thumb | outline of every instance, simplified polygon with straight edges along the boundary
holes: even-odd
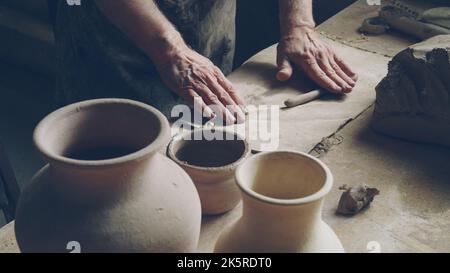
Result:
[[[283,57],[282,57],[277,60],[278,67],[278,71],[276,75],[276,78],[280,81],[286,81],[290,79],[293,73],[293,69],[291,64],[290,63],[287,58]]]

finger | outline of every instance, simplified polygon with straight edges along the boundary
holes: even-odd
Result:
[[[246,104],[243,100],[239,95],[233,84],[226,78],[220,70],[220,69],[217,68],[216,71],[216,77],[218,82],[221,86],[225,88],[225,89],[231,97],[235,102],[235,103],[243,108]]]
[[[339,76],[343,79],[352,87],[354,87],[356,84],[356,82],[346,74],[334,60],[335,59],[329,59],[331,67],[332,67]]]
[[[341,87],[344,93],[348,93],[352,91],[352,86],[349,85],[345,80],[341,78],[333,68],[330,63],[328,59],[328,56],[324,55],[322,55],[319,60],[319,65],[322,70],[326,73],[328,77]]]
[[[316,58],[311,57],[304,60],[299,60],[300,65],[302,69],[306,72],[308,76],[320,86],[334,93],[342,93],[342,88],[333,81],[327,75],[320,67],[315,59]]]
[[[293,73],[293,69],[292,66],[287,58],[279,55],[277,58],[277,61],[278,71],[276,75],[276,78],[280,81],[286,81],[290,79]]]
[[[289,80],[292,76],[293,72],[293,69],[290,63],[286,60],[285,62],[284,60],[282,66],[279,67],[277,72],[276,77],[279,81],[285,81]]]
[[[207,105],[216,105],[215,109],[218,109],[219,113],[215,113],[219,116],[227,123],[225,124],[232,124],[236,122],[236,120],[232,114],[222,103],[219,99],[219,97],[210,90],[206,85],[202,83],[199,83],[195,85],[195,91],[200,95]]]
[[[335,61],[340,67],[344,72],[346,74],[352,79],[356,82],[358,78],[357,74],[342,60],[339,56],[335,55],[334,58]]]
[[[193,89],[188,89],[186,92],[182,92],[182,97],[187,101],[193,105],[194,109],[195,110],[199,112],[200,110],[202,115],[202,116],[209,119],[214,119],[215,115],[213,111],[203,100],[200,95],[196,93]]]
[[[241,108],[240,107],[232,98],[229,94],[218,82],[217,78],[211,75],[206,76],[206,81],[207,85],[212,92],[217,95],[217,96],[223,105],[235,116],[238,123],[241,123],[245,121],[245,115]]]

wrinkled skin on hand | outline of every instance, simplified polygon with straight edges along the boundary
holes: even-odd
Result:
[[[216,66],[208,59],[186,46],[182,46],[181,48],[173,49],[156,63],[157,68],[162,79],[168,87],[193,105],[195,109],[201,109],[204,117],[212,119],[217,116],[221,117],[226,124],[231,124],[236,122],[240,123],[245,120],[245,115],[242,109],[244,103],[239,97],[231,82],[224,76],[220,69]]]
[[[278,72],[276,76],[278,80],[283,81],[290,79],[293,73],[293,68],[295,67],[303,71],[314,81],[323,88],[335,93],[347,93],[351,92],[357,81],[357,76],[343,60],[337,56],[331,47],[316,34],[314,30],[308,27],[300,27],[284,35],[279,42],[277,58]]]

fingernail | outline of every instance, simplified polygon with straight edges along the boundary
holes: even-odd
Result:
[[[237,113],[236,117],[237,123],[241,123],[245,122],[245,114],[241,113]]]
[[[248,109],[245,105],[244,105],[239,105],[239,106],[246,116],[249,112]]]
[[[351,86],[347,86],[344,90],[344,93],[350,93],[351,92],[353,88]]]
[[[277,80],[281,81],[283,82],[288,80],[289,79],[289,75],[286,73],[288,72],[286,72],[282,70],[283,71],[279,71],[276,76]]]
[[[229,112],[231,111],[226,110],[225,116],[226,120],[225,119],[226,124],[234,124],[236,121],[236,117],[235,119],[232,113]]]
[[[214,112],[213,112],[211,108],[207,107],[204,110],[204,116],[207,118],[214,118],[216,116]]]
[[[235,122],[236,121],[239,123],[241,123],[245,121],[245,114],[241,107],[238,105],[234,105],[230,106],[227,106],[228,113],[235,118]]]

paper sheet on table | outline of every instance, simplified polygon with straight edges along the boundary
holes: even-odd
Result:
[[[308,152],[325,137],[330,136],[349,120],[354,118],[370,106],[375,101],[375,87],[382,78],[386,75],[389,58],[360,50],[329,40],[328,41],[342,58],[358,73],[359,77],[358,83],[353,92],[338,100],[326,97],[297,107],[286,109],[280,109],[279,116],[279,144],[278,149],[294,149],[299,151]],[[260,105],[276,105],[283,106],[284,100],[316,88],[313,83],[298,73],[294,79],[287,83],[280,83],[275,78],[276,68],[275,64],[276,46],[272,46],[262,51],[253,57],[241,67],[231,74],[229,78],[235,85],[247,103],[256,107]]]

